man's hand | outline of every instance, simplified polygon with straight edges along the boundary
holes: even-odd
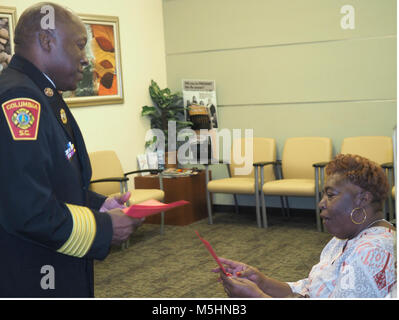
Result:
[[[113,209],[118,208],[120,208],[121,209],[126,207],[125,204],[129,199],[131,195],[130,191],[126,193],[118,196],[112,197],[108,197],[104,202],[99,211],[102,212],[106,212]]]
[[[124,241],[128,239],[131,234],[140,226],[141,226],[145,218],[139,219],[132,218],[124,214],[122,210],[118,208],[112,209],[107,212],[110,216],[112,221],[113,234],[112,239],[112,244],[119,244]]]

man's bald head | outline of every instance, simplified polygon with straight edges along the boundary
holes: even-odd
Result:
[[[64,91],[71,90],[75,90],[78,82],[83,79],[83,68],[88,65],[88,61],[86,57],[85,47],[87,43],[87,35],[86,28],[81,19],[70,10],[56,4],[44,2],[35,5],[24,11],[19,20],[15,30],[15,53],[23,57],[32,63],[41,71],[51,78],[58,89]]]
[[[79,20],[79,18],[69,9],[54,3],[48,2],[43,2],[33,5],[24,11],[19,19],[15,29],[14,44],[15,42],[15,52],[18,54],[28,51],[32,46],[37,44],[37,34],[42,31],[49,29],[42,27],[46,24],[43,24],[47,14],[46,7],[52,7],[54,14],[55,29],[56,28],[70,22]]]

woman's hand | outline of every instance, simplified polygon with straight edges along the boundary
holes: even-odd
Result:
[[[268,277],[262,273],[256,268],[243,263],[223,258],[219,258],[220,262],[225,265],[226,272],[231,274],[231,277],[222,274],[221,279],[226,292],[230,297],[266,297],[283,298],[292,295],[293,293],[290,287],[287,283],[274,279]],[[222,273],[220,268],[217,268],[212,271]]]
[[[219,257],[220,262],[225,265],[226,272],[231,274],[242,279],[247,279],[253,282],[258,286],[262,283],[265,277],[257,268],[248,265],[241,262],[234,261],[229,259]],[[211,271],[215,272],[219,272],[222,270],[219,268],[217,268]]]
[[[229,297],[236,298],[265,298],[269,296],[264,293],[255,283],[245,278],[233,276],[230,277],[221,272],[221,278],[224,289],[226,293]]]

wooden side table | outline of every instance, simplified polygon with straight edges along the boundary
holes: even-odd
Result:
[[[184,226],[207,217],[206,190],[205,170],[197,172],[199,173],[191,176],[171,177],[163,177],[163,189],[165,193],[164,203],[168,203],[180,200],[185,200],[191,203],[181,207],[175,208],[166,212],[164,218],[164,223],[168,225],[175,225]],[[135,189],[146,189],[159,188],[159,180],[157,175],[150,175],[148,176],[136,176],[134,179]],[[160,214],[147,217],[145,223],[160,224],[161,222],[161,215]]]

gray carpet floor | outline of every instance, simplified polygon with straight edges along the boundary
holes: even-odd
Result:
[[[317,232],[313,214],[296,214],[287,219],[278,214],[268,216],[269,228],[265,229],[257,228],[254,214],[216,213],[214,217],[214,224],[209,225],[206,218],[187,226],[165,226],[165,235],[160,235],[159,225],[143,224],[130,239],[130,246],[124,250],[119,247],[113,247],[105,261],[95,261],[95,297],[100,298],[226,298],[225,292],[217,280],[218,275],[210,271],[218,266],[195,233],[195,230],[212,245],[217,255],[246,263],[255,266],[269,276],[282,281],[294,281],[305,278],[313,265],[317,263],[322,249],[331,238],[330,234]]]

